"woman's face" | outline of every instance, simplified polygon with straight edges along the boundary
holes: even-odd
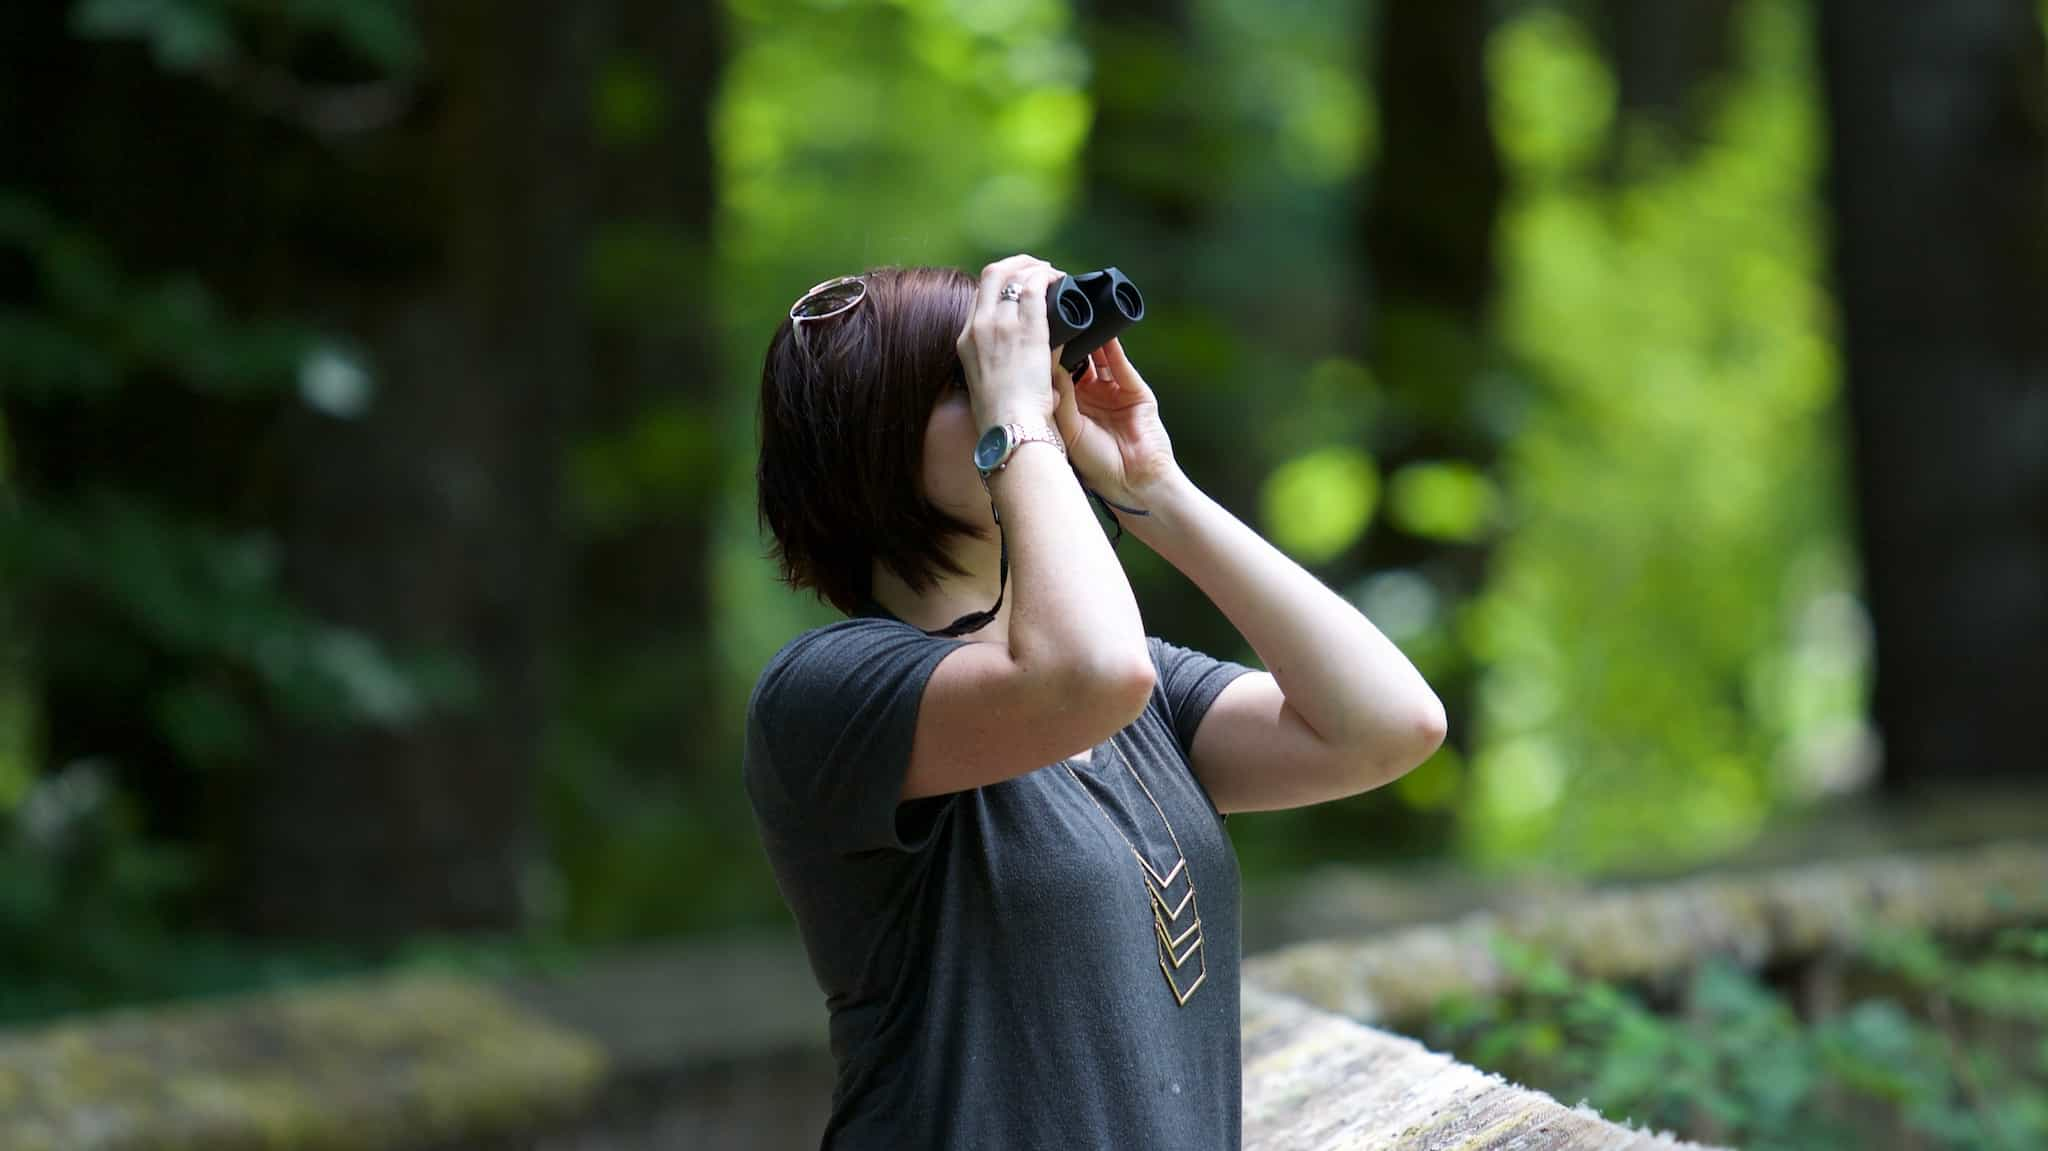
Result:
[[[969,392],[958,375],[941,394],[930,415],[924,439],[923,479],[927,498],[946,512],[971,523],[988,527],[992,539],[995,526],[989,495],[983,488],[971,455],[979,434]]]

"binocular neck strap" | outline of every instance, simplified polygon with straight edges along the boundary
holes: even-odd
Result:
[[[964,615],[946,627],[926,634],[951,637],[980,630],[993,620],[1000,610],[1006,589],[1007,573],[1007,540],[1000,521],[1000,514],[991,495],[991,508],[999,533],[999,595],[992,608]],[[1132,508],[1108,500],[1092,489],[1083,485],[1084,492],[1107,511],[1112,508],[1129,514],[1144,516],[1150,514],[1148,510]],[[1121,523],[1112,512],[1109,517],[1117,530],[1111,540],[1113,548],[1120,541],[1123,534]]]

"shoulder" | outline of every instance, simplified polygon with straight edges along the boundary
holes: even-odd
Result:
[[[756,680],[748,700],[748,718],[753,722],[762,713],[794,698],[815,703],[820,695],[830,695],[836,686],[862,678],[862,672],[883,670],[890,664],[932,655],[960,644],[958,639],[931,636],[903,621],[881,617],[853,617],[810,629],[789,640],[770,657]]]
[[[759,812],[815,809],[861,796],[871,777],[883,778],[896,762],[906,758],[926,677],[941,659],[964,640],[930,636],[904,621],[878,617],[854,617],[805,631],[776,650],[756,681],[746,707],[743,771]]]

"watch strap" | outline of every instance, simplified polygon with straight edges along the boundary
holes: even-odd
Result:
[[[1011,431],[1011,450],[1002,462],[997,465],[997,471],[1007,464],[1009,455],[1013,455],[1017,447],[1027,442],[1046,442],[1056,445],[1063,456],[1067,454],[1067,448],[1063,438],[1054,427],[1041,425],[1033,427],[1014,422],[1006,425]]]
[[[1017,422],[1007,422],[999,426],[1005,431],[1005,447],[1001,457],[990,469],[977,466],[984,489],[988,487],[988,478],[991,474],[1005,469],[1010,459],[1021,445],[1028,442],[1043,442],[1055,445],[1064,457],[1068,454],[1064,439],[1054,427],[1042,425],[1027,425]]]

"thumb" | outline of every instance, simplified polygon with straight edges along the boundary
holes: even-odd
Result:
[[[1054,384],[1057,399],[1054,414],[1056,429],[1071,451],[1079,430],[1079,415],[1072,376],[1056,363],[1053,368]]]

